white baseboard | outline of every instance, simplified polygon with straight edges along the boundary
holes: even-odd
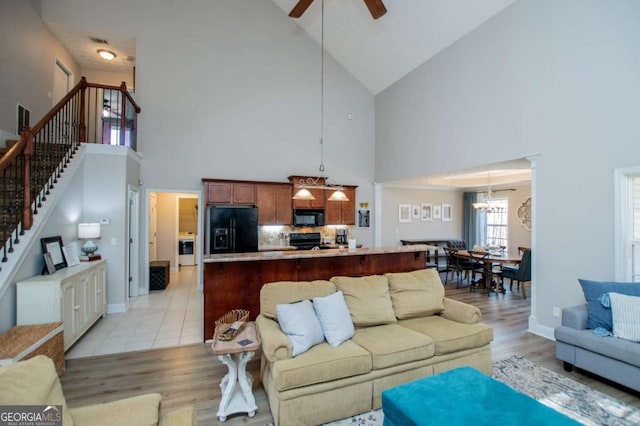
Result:
[[[554,332],[554,328],[538,324],[536,317],[530,315],[529,322],[528,331],[534,334],[538,335],[547,339],[555,341]]]
[[[108,304],[107,307],[107,314],[118,313],[122,313],[127,311],[126,304],[122,303],[120,304]]]

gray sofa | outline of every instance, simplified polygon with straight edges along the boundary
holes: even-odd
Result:
[[[574,366],[623,385],[640,392],[640,344],[611,336],[601,337],[593,333],[593,330],[586,328],[588,315],[586,304],[563,309],[562,316],[562,325],[555,328],[556,350],[556,357],[564,362],[564,369],[571,372]]]

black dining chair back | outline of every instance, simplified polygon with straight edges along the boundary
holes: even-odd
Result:
[[[446,244],[447,247],[456,249],[461,250],[465,250],[467,249],[465,241],[461,240],[448,240]]]

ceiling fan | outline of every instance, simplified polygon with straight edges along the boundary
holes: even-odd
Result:
[[[387,11],[384,5],[382,0],[364,0],[365,4],[369,10],[374,20],[378,19],[384,15]],[[307,9],[311,4],[314,0],[299,0],[289,14],[289,17],[296,18],[300,18]]]

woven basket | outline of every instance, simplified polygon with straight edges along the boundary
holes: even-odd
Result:
[[[241,309],[234,309],[215,321],[215,327],[217,331],[217,339],[223,341],[229,341],[236,337],[243,329],[249,317],[249,311]],[[231,326],[235,323],[239,326],[234,330]]]

